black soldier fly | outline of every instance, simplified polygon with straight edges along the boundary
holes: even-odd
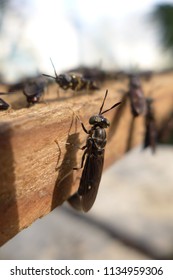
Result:
[[[136,75],[130,75],[129,88],[128,95],[130,100],[131,106],[131,110],[134,117],[136,117],[142,114],[145,114],[146,110],[146,102],[143,91],[141,85],[139,77]]]
[[[0,97],[0,110],[7,110],[9,108],[9,104],[2,99]]]
[[[46,82],[43,78],[42,76],[37,76],[39,77],[28,79],[23,85],[23,93],[26,97],[26,99],[28,103],[28,105],[37,103],[41,100],[40,99],[44,92],[46,86]]]
[[[24,79],[21,81],[17,83],[12,85],[9,88],[9,92],[7,93],[11,94],[13,90],[14,92],[18,91],[22,92],[25,97],[29,107],[32,104],[38,103],[39,102],[41,97],[44,93],[47,86],[47,82],[45,78],[41,75],[37,75],[39,76]]]
[[[85,78],[81,73],[72,73],[68,72],[63,74],[57,75],[57,73],[54,65],[52,61],[51,59],[51,62],[54,70],[55,76],[55,77],[50,75],[44,74],[43,75],[47,77],[53,78],[59,86],[61,88],[64,90],[72,89],[74,91],[87,90],[95,90],[99,89],[93,80]]]
[[[146,107],[145,124],[145,134],[143,148],[151,147],[152,152],[154,153],[156,149],[157,137],[157,131],[155,119],[153,106],[152,105],[154,101],[152,98],[146,98],[146,103],[147,109]]]
[[[135,118],[142,114],[145,115],[146,111],[146,102],[144,94],[142,88],[140,80],[138,75],[132,74],[128,74],[129,80],[129,86],[128,91],[122,90],[120,88],[119,92],[124,93],[124,100],[126,101],[127,98],[129,98],[131,107],[132,116]],[[124,104],[125,106],[125,101]]]
[[[10,105],[1,98],[0,99],[0,110],[7,110],[8,109]],[[9,93],[7,92],[0,92],[0,95],[6,95]]]
[[[164,143],[169,144],[173,144],[173,111],[171,111],[168,116],[162,123],[162,124],[158,132],[158,136],[157,139],[159,143],[166,144]]]
[[[88,123],[92,126],[90,130],[87,130],[81,121],[81,125],[84,131],[88,136],[86,143],[81,149],[85,151],[84,152],[82,157],[81,166],[78,168],[72,168],[76,170],[83,168],[82,175],[80,180],[80,184],[77,193],[80,198],[81,206],[84,212],[89,211],[93,204],[96,198],[102,174],[103,167],[104,161],[104,153],[107,140],[106,136],[106,132],[105,128],[110,127],[110,122],[102,115],[105,113],[118,106],[121,102],[116,103],[110,108],[104,111],[102,111],[108,93],[107,89],[102,104],[100,108],[99,114],[91,116]]]

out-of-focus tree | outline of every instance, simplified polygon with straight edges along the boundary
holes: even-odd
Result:
[[[173,4],[168,4],[161,4],[156,6],[152,14],[153,19],[159,24],[160,30],[161,39],[161,43],[165,50],[167,50],[171,51],[172,54],[173,52]]]
[[[4,14],[8,6],[9,2],[9,0],[0,0],[0,31],[1,29],[2,23]]]

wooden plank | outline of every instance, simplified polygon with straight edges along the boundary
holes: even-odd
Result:
[[[89,129],[88,121],[89,117],[98,112],[106,89],[109,88],[109,94],[106,101],[105,108],[108,108],[120,100],[123,96],[119,93],[119,89],[123,89],[127,90],[127,79],[122,82],[108,81],[104,83],[100,91],[90,94],[80,94],[72,97],[71,93],[61,93],[60,97],[57,101],[57,85],[49,87],[49,91],[45,96],[43,102],[32,107],[18,110],[21,106],[15,105],[15,96],[6,98],[12,100],[13,108],[6,112],[0,112],[0,220],[0,244],[2,245],[20,231],[28,226],[37,219],[47,214],[57,206],[62,204],[66,200],[77,190],[79,183],[81,171],[73,171],[72,168],[80,165],[82,152],[71,145],[65,145],[66,142],[81,146],[86,141],[86,136],[75,116],[76,113]],[[137,117],[134,122],[130,111],[129,101],[127,102],[117,124],[118,108],[117,108],[105,114],[112,124],[107,133],[108,137],[105,158],[105,168],[120,158],[131,148],[143,141],[144,129],[144,117]],[[154,93],[156,117],[159,126],[172,110],[173,106],[173,96],[172,89],[173,73],[164,75],[158,75],[154,76],[151,82],[143,82],[143,87],[146,94],[154,87],[160,85]],[[19,92],[18,96],[20,105],[25,104],[25,100]],[[55,141],[56,139],[60,145],[61,154]],[[59,169],[56,170],[58,160]]]

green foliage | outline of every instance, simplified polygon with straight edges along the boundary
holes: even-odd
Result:
[[[173,52],[173,4],[161,4],[157,6],[156,7],[153,13],[153,17],[159,24],[160,25],[161,37],[162,42],[161,42],[165,49],[169,50]]]

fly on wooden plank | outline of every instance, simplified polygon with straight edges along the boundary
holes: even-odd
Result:
[[[136,117],[142,114],[145,114],[146,110],[146,102],[145,98],[141,85],[139,77],[136,75],[130,75],[129,88],[128,95],[130,100],[131,106],[131,110],[134,117]]]
[[[25,81],[23,85],[23,93],[25,96],[29,107],[32,104],[38,103],[40,100],[40,99],[44,92],[47,85],[46,79],[41,76],[37,76],[39,77],[32,78]]]
[[[48,77],[49,77],[54,79],[61,89],[66,90],[70,89],[76,92],[76,91],[87,90],[95,90],[99,89],[98,87],[92,79],[88,79],[84,77],[81,73],[71,73],[69,72],[58,75],[56,71],[55,67],[52,60],[51,61],[54,71],[55,77],[50,75],[44,74],[42,75]]]
[[[105,128],[110,127],[110,122],[102,115],[119,105],[121,102],[116,103],[112,107],[108,109],[103,111],[103,107],[108,93],[108,90],[107,90],[98,114],[91,116],[89,120],[89,124],[91,125],[91,129],[87,130],[81,121],[81,125],[84,131],[88,136],[86,143],[81,149],[85,151],[84,152],[82,157],[81,166],[78,168],[72,168],[76,170],[83,168],[82,175],[80,181],[80,183],[77,194],[79,196],[82,210],[85,212],[89,211],[93,205],[95,201],[97,194],[102,174],[104,161],[104,155],[106,143],[107,141]]]
[[[9,108],[9,104],[2,99],[0,97],[0,110],[7,110]],[[0,92],[0,94],[1,94],[1,93]]]
[[[151,149],[153,153],[156,151],[157,135],[157,131],[155,118],[154,113],[153,104],[154,100],[151,98],[146,98],[146,102],[147,108],[145,118],[145,134],[143,148],[151,147]]]
[[[0,99],[0,110],[7,110],[10,106],[8,103],[1,98]],[[9,93],[7,92],[0,92],[0,95],[6,95]]]

